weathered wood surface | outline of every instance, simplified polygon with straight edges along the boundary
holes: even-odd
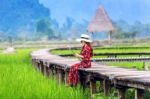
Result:
[[[106,66],[102,64],[98,64],[94,62],[92,62],[92,67],[90,68],[81,68],[79,71],[81,72],[86,74],[84,75],[90,75],[91,82],[90,80],[91,93],[95,93],[96,92],[96,88],[95,83],[97,80],[102,81],[104,82],[100,84],[105,88],[103,88],[105,95],[108,95],[108,88],[109,86],[108,81],[111,85],[118,86],[122,86],[128,88],[126,87],[136,88],[142,92],[141,90],[146,89],[150,89],[150,71],[138,71],[134,69],[128,69],[116,67],[112,67]],[[31,53],[32,58],[32,62],[35,64],[40,64],[38,65],[42,72],[44,72],[44,74],[48,74],[42,70],[53,68],[56,71],[53,73],[57,73],[57,76],[59,83],[63,81],[63,78],[65,78],[64,81],[66,82],[68,73],[67,71],[69,70],[70,66],[78,62],[80,62],[79,60],[75,59],[66,58],[55,55],[50,54],[49,51],[51,49],[43,49],[45,50],[36,51]],[[124,97],[125,89],[118,89],[118,94],[120,98],[118,99],[124,99]],[[137,98],[139,94],[138,90],[135,95],[136,97]],[[47,67],[49,68],[43,68],[42,65]],[[40,63],[42,62],[43,64]],[[49,73],[50,75],[50,72]]]

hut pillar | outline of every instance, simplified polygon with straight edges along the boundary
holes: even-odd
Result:
[[[110,31],[108,37],[108,44],[111,45],[112,43],[112,31]]]

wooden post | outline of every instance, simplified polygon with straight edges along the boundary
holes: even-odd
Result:
[[[64,70],[61,71],[62,75],[62,81],[61,81],[64,85],[65,83],[65,74]]]
[[[118,94],[118,99],[125,99],[125,96],[126,88],[122,87],[123,88],[117,88]]]
[[[44,63],[43,67],[43,71],[45,76],[47,76],[47,68],[45,67],[47,67]]]
[[[109,31],[109,35],[108,40],[109,45],[113,44],[112,43],[112,31]]]
[[[57,70],[55,66],[53,69],[53,76],[56,81],[57,79]]]
[[[37,71],[38,69],[39,71],[38,65],[39,65],[37,61],[36,63],[36,59],[33,59],[33,65]]]
[[[38,63],[38,68],[41,73],[41,63]]]
[[[96,93],[96,81],[91,79],[90,82],[90,89],[91,99],[93,99],[93,94]]]
[[[54,79],[55,73],[54,67],[53,64],[50,64],[49,67],[50,71],[49,75],[50,75],[52,79]]]
[[[100,87],[99,88],[100,92],[104,92],[104,80],[100,80]]]
[[[33,59],[30,61],[32,61],[32,65],[35,67],[36,66],[35,59],[31,58]]]
[[[40,61],[41,67],[41,71],[43,75],[44,73],[44,66],[43,61]]]
[[[61,79],[63,79],[62,76],[63,78],[62,71],[63,70],[58,69],[57,72],[57,76],[58,84],[61,84],[63,80]]]
[[[49,74],[52,78],[53,76],[53,69],[52,64],[49,64]]]
[[[104,87],[104,95],[107,96],[109,95],[110,85],[110,81],[106,80],[103,81],[104,85],[103,83]]]
[[[79,71],[79,81],[80,81],[80,85],[81,87],[80,87],[84,91],[86,86],[86,82],[87,82],[89,76],[84,75],[82,71]],[[91,79],[89,78],[89,79]],[[90,80],[89,81],[90,81]]]
[[[90,87],[91,95],[95,93],[96,93],[96,81],[95,80],[91,80],[90,83]]]
[[[65,85],[67,85],[68,76],[68,72],[66,70],[65,72]]]
[[[49,77],[50,73],[50,69],[47,65],[46,67],[46,76]]]
[[[135,92],[135,99],[144,99],[144,90],[140,89],[136,89]]]
[[[144,61],[146,62],[143,62],[144,68],[144,70],[148,71],[149,70],[148,66],[148,62]]]

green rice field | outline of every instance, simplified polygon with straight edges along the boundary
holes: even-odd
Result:
[[[30,54],[31,50],[32,51],[37,49],[19,49],[13,54],[0,54],[0,87],[1,85],[0,92],[0,99],[88,99],[90,95],[89,89],[83,92],[80,88],[79,86],[76,88],[66,87],[63,83],[62,85],[58,85],[54,78],[48,77],[43,76],[40,72],[35,69],[31,63]],[[116,66],[128,68],[136,68],[140,70],[144,69],[143,68],[143,63],[139,62],[130,63],[128,62],[111,62],[105,64],[112,66]],[[94,53],[97,52],[97,53],[102,52],[113,52],[118,51],[122,52],[137,51],[141,52],[145,51],[150,52],[150,47],[148,50],[148,48],[144,50],[138,49],[125,49],[127,50],[121,49],[110,49],[112,48],[105,49],[98,48],[94,49]],[[118,98],[114,97],[114,93],[116,91],[113,91],[113,93],[108,97],[104,97],[103,93],[101,93],[95,94],[93,99],[116,99]],[[51,53],[55,54],[59,54],[61,53],[66,54],[71,53],[72,55],[72,51],[68,50],[52,50]],[[127,94],[128,99],[132,99],[130,98],[134,96],[134,90],[133,90]],[[150,97],[149,94],[149,90],[147,95],[146,93],[146,97]],[[73,50],[78,53],[79,53],[80,50]],[[95,56],[98,57],[100,56]]]
[[[45,77],[39,72],[34,69],[30,61],[30,57],[29,53],[31,52],[31,49],[23,49],[21,50],[16,50],[18,51],[14,54],[0,54],[0,99],[80,99],[87,99],[87,97],[79,88],[75,89],[73,88],[69,88],[63,85],[57,85],[57,84],[54,79]]]

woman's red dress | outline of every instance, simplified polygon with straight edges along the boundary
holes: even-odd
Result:
[[[80,55],[84,56],[83,57],[80,63],[75,63],[77,64],[72,65],[69,71],[68,84],[71,85],[77,85],[79,79],[78,70],[80,68],[90,68],[91,66],[91,60],[90,59],[93,55],[93,51],[91,50],[93,50],[89,45],[85,44],[82,48]]]

